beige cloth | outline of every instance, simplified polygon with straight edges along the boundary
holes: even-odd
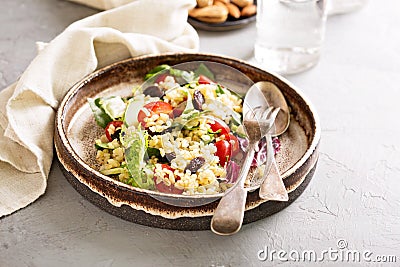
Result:
[[[121,6],[128,3],[132,1],[133,0],[70,0],[68,1],[76,2],[82,4],[99,9],[104,10],[111,9],[116,7]],[[164,0],[159,0],[162,1],[166,1]]]
[[[187,11],[196,5],[195,0],[170,0],[166,1],[154,0],[125,0],[93,1],[87,0],[87,4],[97,2],[102,4],[97,8],[110,8],[127,2],[131,3],[88,17],[74,23],[48,44],[40,44],[41,50],[18,81],[0,92],[0,217],[11,213],[31,203],[45,192],[53,155],[53,136],[55,112],[61,99],[72,85],[99,67],[130,57],[167,52],[184,51],[192,52],[198,50],[199,42],[197,33],[187,22]]]

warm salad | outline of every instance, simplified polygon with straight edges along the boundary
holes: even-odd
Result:
[[[240,168],[235,159],[241,157],[245,149],[246,137],[241,123],[242,117],[242,97],[214,81],[214,75],[202,64],[194,71],[185,71],[174,69],[166,65],[159,66],[146,75],[147,83],[135,89],[131,97],[110,96],[88,100],[98,125],[104,128],[104,134],[95,141],[97,152],[96,158],[101,173],[133,186],[168,193],[192,195],[197,194],[213,194],[223,192],[235,182]]]

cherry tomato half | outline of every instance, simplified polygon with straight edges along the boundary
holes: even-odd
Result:
[[[153,177],[156,189],[160,192],[167,193],[178,194],[182,194],[183,190],[184,189],[180,189],[176,188],[172,183],[170,186],[167,186],[162,180],[161,182],[157,184],[157,177],[155,176]],[[174,172],[175,170],[167,164],[161,164],[161,167],[164,169],[170,170],[170,171]],[[176,181],[180,180],[180,178],[179,176],[175,176]],[[167,176],[168,175],[164,176],[167,177]]]
[[[231,144],[226,140],[220,140],[215,143],[217,150],[215,154],[219,159],[219,161],[220,165],[224,167],[226,163],[227,161],[228,163],[230,156],[231,158]]]
[[[120,129],[123,124],[123,122],[121,121],[112,121],[108,123],[105,129],[105,134],[107,138],[110,142],[114,139],[116,138],[115,133],[116,133],[118,129]]]
[[[168,103],[161,101],[155,101],[157,102],[152,102],[145,105],[144,106],[150,113],[150,115],[148,116],[146,114],[144,111],[140,110],[138,114],[138,122],[142,124],[144,127],[146,123],[145,123],[144,119],[147,117],[150,117],[153,116],[151,115],[163,113],[168,114],[173,110],[172,106]]]
[[[214,122],[209,122],[210,127],[213,132],[216,132],[220,130],[219,134],[217,135],[228,135],[230,132],[230,130],[228,126],[227,125],[223,125],[221,124],[217,121],[212,121]]]
[[[155,83],[157,83],[164,82],[166,77],[169,75],[166,73],[165,73],[163,74],[158,75],[155,81]]]
[[[228,134],[230,135],[225,135],[225,140],[226,140],[230,143],[231,147],[231,156],[233,157],[237,155],[239,153],[240,149],[239,142],[236,136],[231,133]]]
[[[212,80],[207,77],[203,75],[199,75],[199,78],[198,83],[201,84],[209,84],[214,83]]]

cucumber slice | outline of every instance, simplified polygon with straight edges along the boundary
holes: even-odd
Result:
[[[99,171],[103,174],[108,176],[110,175],[114,175],[121,174],[123,172],[124,168],[118,167],[119,168],[114,168],[107,170],[105,170]]]

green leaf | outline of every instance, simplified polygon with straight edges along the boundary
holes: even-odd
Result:
[[[130,177],[127,182],[127,184],[129,184],[135,187],[140,187],[136,182],[134,178]]]
[[[100,98],[95,99],[91,98],[88,98],[87,100],[89,104],[95,118],[96,122],[100,127],[105,128],[109,122],[113,121],[113,120],[102,108],[100,103]]]
[[[204,75],[205,76],[211,79],[211,80],[215,80],[215,76],[214,75],[205,64],[201,63],[195,71],[196,76]]]
[[[169,72],[170,72],[171,75],[177,78],[182,78],[185,82],[189,83],[193,81],[195,77],[195,76],[193,72],[189,72],[184,70],[175,69],[171,68]]]
[[[158,158],[161,158],[160,150],[156,148],[151,147],[147,147],[147,154],[148,158],[152,158],[150,157],[154,156]]]
[[[121,141],[125,148],[125,159],[127,168],[133,180],[130,180],[130,184],[135,185],[135,183],[138,187],[146,189],[150,189],[154,187],[154,181],[147,176],[143,171],[144,159],[146,152],[146,146],[147,132],[140,129],[136,129],[132,127],[126,128],[123,127],[123,131]]]
[[[162,64],[162,65],[157,66],[151,70],[145,75],[144,80],[146,81],[156,75],[160,72],[171,68],[170,66],[166,64]]]
[[[225,93],[222,87],[218,84],[217,85],[217,89],[215,91],[217,95],[225,94]]]

